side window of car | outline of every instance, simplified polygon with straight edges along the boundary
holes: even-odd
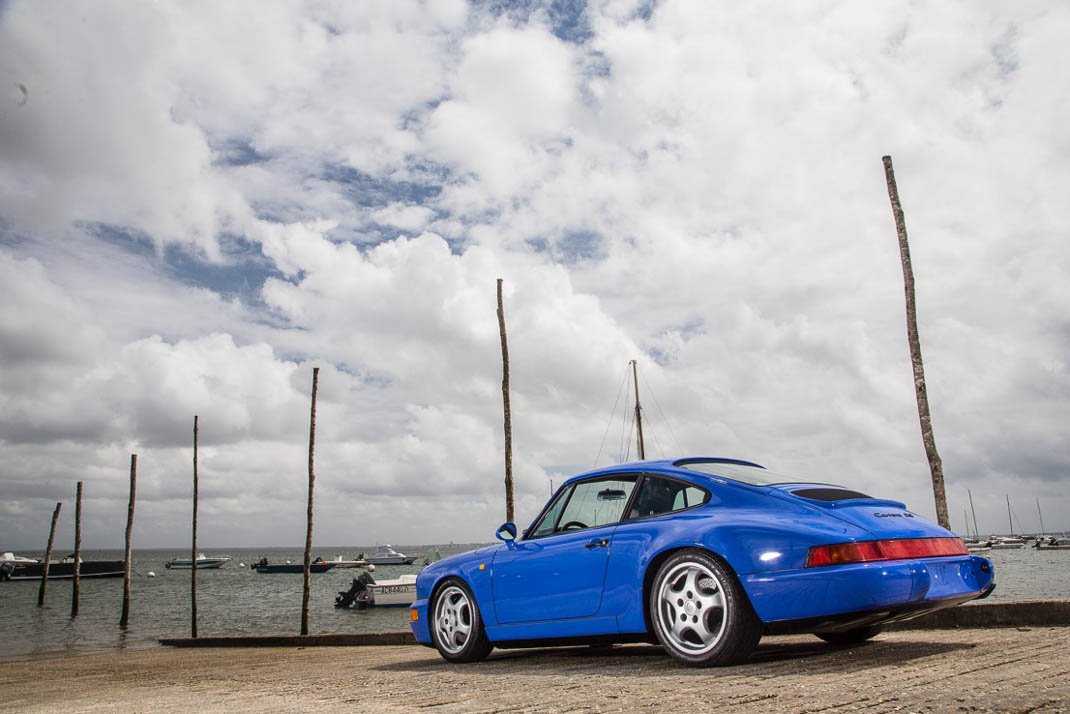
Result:
[[[657,476],[645,476],[629,515],[630,519],[641,518],[668,513],[700,505],[709,500],[709,492],[684,482]]]
[[[577,483],[560,516],[556,529],[558,531],[576,530],[619,522],[637,481],[638,476],[625,476],[611,479],[600,479]]]
[[[673,511],[680,510],[703,504],[709,500],[709,494],[701,489],[693,486],[689,486],[678,491],[673,504]]]

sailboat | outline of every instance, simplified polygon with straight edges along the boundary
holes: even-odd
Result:
[[[1009,495],[1005,494],[1007,506],[1010,531],[1010,536],[1006,537],[993,538],[991,547],[994,549],[1020,549],[1025,547],[1025,539],[1014,536],[1013,518],[1009,500]]]
[[[647,460],[646,447],[646,436],[653,436],[656,445],[660,450],[661,446],[655,432],[648,434],[644,422],[644,408],[640,400],[637,360],[632,359],[628,362],[624,377],[621,381],[616,400],[611,411],[604,435],[593,465],[597,466],[605,450],[606,441],[615,423],[624,423],[621,432],[620,450],[616,456],[618,462],[632,461],[632,438],[636,446],[635,455],[639,461]],[[683,451],[655,396],[654,402],[677,449]],[[618,408],[621,404],[622,399],[631,390],[635,402],[628,406],[626,397],[622,416],[618,416]]]

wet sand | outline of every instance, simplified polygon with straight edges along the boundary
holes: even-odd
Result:
[[[586,648],[496,651],[487,662],[464,666],[447,665],[432,649],[414,646],[153,649],[0,664],[0,711],[39,712],[243,712],[250,711],[293,712],[322,711],[375,712],[635,711],[639,710],[781,712],[849,710],[935,712],[1070,712],[1070,627],[1009,627],[1003,628],[896,631],[859,647],[832,647],[810,636],[765,638],[748,665],[699,671],[677,665],[657,647],[637,645],[601,650]]]

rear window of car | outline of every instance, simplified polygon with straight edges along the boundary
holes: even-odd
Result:
[[[646,474],[628,515],[628,519],[635,519],[675,512],[704,504],[711,498],[707,491],[685,482],[660,476]]]
[[[761,467],[714,461],[686,461],[675,463],[678,467],[697,472],[730,479],[752,485],[761,486],[789,483],[799,483],[801,479],[771,472]]]

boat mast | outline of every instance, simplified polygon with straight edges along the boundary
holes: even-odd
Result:
[[[645,460],[645,451],[642,427],[641,418],[641,409],[639,395],[637,373],[637,360],[631,360],[631,364],[633,373],[633,379],[635,395],[635,415],[637,434],[637,445],[639,460]]]
[[[979,540],[979,529],[976,518],[972,496],[972,491],[968,490],[969,500],[971,513],[973,517],[974,529],[974,538]]]
[[[1038,515],[1040,520],[1041,530],[1041,535],[1045,535],[1046,531],[1044,527],[1042,513],[1039,502],[1039,497],[1036,501],[1037,505]]]
[[[1009,521],[1010,531],[1009,535],[1014,536],[1013,522],[1009,500],[1009,494],[1005,494],[1006,502],[1007,502],[1008,516]]]

